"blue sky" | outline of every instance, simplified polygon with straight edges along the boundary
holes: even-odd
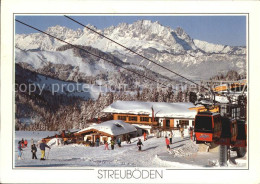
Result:
[[[160,16],[144,16],[128,15],[130,16],[122,15],[99,15],[101,16],[93,15],[86,15],[84,16],[71,16],[71,17],[85,25],[90,24],[95,26],[99,29],[103,29],[110,26],[114,25],[115,26],[123,22],[130,23],[130,24],[138,20],[145,20],[158,21],[164,26],[170,27],[174,29],[178,27],[182,27],[193,39],[197,39],[205,41],[212,43],[219,44],[234,46],[246,46],[246,16],[217,16],[219,15],[211,16],[167,16],[162,15]],[[57,25],[65,26],[72,29],[82,29],[83,27],[65,17],[61,15],[54,16],[42,15],[16,15],[15,18],[28,24],[40,29],[44,31],[49,27]],[[25,34],[38,32],[32,29],[25,26],[15,21],[15,32],[19,34],[25,33]]]

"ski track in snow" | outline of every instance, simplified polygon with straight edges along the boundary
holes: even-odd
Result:
[[[142,151],[138,151],[136,143],[138,138],[131,138],[131,144],[127,144],[126,142],[122,142],[122,147],[120,148],[116,145],[113,151],[109,145],[109,150],[104,150],[104,145],[97,147],[88,147],[81,145],[72,144],[63,146],[51,146],[51,149],[46,148],[46,154],[47,160],[43,161],[39,160],[41,156],[41,152],[39,148],[37,148],[37,160],[33,160],[30,148],[30,142],[31,138],[34,138],[35,143],[45,137],[54,135],[58,132],[40,132],[18,131],[15,135],[15,145],[14,164],[16,168],[28,168],[32,167],[39,168],[73,168],[80,167],[78,168],[108,167],[169,167],[181,169],[185,169],[190,168],[194,169],[199,168],[219,168],[216,162],[217,157],[216,153],[197,153],[197,146],[189,139],[187,130],[185,133],[186,135],[184,139],[181,138],[179,132],[176,132],[173,140],[173,144],[170,145],[171,149],[171,154],[167,151],[164,137],[159,138],[149,135],[148,140],[144,141],[142,136],[140,137],[143,143]],[[17,142],[23,138],[28,140],[28,147],[23,149],[22,161],[17,159]],[[246,167],[247,161],[246,157],[238,160],[236,165],[231,163],[228,167],[237,168]],[[211,163],[216,163],[214,166],[207,165]]]

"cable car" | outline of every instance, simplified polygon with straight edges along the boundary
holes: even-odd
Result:
[[[216,141],[216,144],[223,145],[231,146],[232,145],[236,142],[237,136],[238,135],[237,120],[226,117],[221,117],[222,130],[221,133],[220,139]]]
[[[194,127],[195,135],[197,143],[200,142],[213,142],[219,139],[221,134],[221,117],[219,113],[215,113],[208,111],[204,112],[198,112],[198,113],[195,118],[195,125]]]
[[[246,147],[247,145],[246,139],[247,137],[247,126],[245,122],[245,120],[237,120],[237,124],[238,132],[236,140],[234,144],[235,147]]]
[[[238,133],[237,136],[236,140],[233,146],[232,150],[237,152],[237,156],[240,157],[244,157],[247,151],[247,123],[246,125],[245,120],[237,120]]]

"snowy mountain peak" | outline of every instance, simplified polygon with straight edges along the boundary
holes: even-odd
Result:
[[[46,32],[51,32],[60,31],[64,31],[65,32],[69,30],[70,29],[64,26],[57,25],[55,26],[54,26],[47,28]]]
[[[52,35],[60,38],[64,38],[67,39],[73,37],[78,37],[82,35],[83,33],[83,31],[81,29],[75,30],[70,29],[66,27],[58,25],[51,27],[49,27],[46,31],[46,32]]]
[[[231,47],[208,43],[204,41],[194,40],[185,32],[183,28],[177,27],[175,30],[169,27],[161,25],[158,21],[153,22],[150,20],[139,20],[131,24],[121,23],[116,26],[111,26],[102,30],[97,29],[94,25],[88,25],[86,26],[120,43],[129,48],[150,49],[155,49],[161,52],[168,52],[174,54],[183,54],[188,52],[221,53],[245,54],[245,49],[241,47]],[[49,28],[45,31],[50,34],[73,44],[94,47],[105,52],[125,52],[125,49],[108,41],[101,36],[86,28],[74,30],[58,25]],[[32,49],[49,50],[55,50],[62,45],[65,44],[42,34],[36,33],[38,34],[22,35],[16,35],[16,45],[20,48],[26,50]]]
[[[139,20],[135,22],[131,25],[136,28],[147,29],[153,29],[151,30],[155,31],[156,30],[159,35],[160,32],[161,31],[165,30],[170,31],[170,29],[166,27],[161,25],[158,21],[154,22],[153,22],[150,20]],[[152,32],[154,33],[156,32],[154,32]]]
[[[178,36],[183,37],[187,37],[188,36],[189,38],[189,35],[185,32],[183,28],[179,27],[177,27],[175,31],[176,32]]]
[[[89,24],[85,25],[87,26],[83,28],[84,33],[91,31],[88,29],[89,28],[95,30],[96,32],[98,30],[97,27],[96,27],[93,25]],[[86,27],[87,27],[88,27],[87,29]]]

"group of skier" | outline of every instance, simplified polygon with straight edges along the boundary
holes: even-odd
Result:
[[[20,160],[22,156],[22,153],[23,149],[21,148],[26,148],[28,143],[27,140],[23,140],[22,138],[22,140],[18,142],[18,159]],[[45,160],[45,149],[46,147],[50,149],[51,149],[46,143],[45,139],[42,139],[41,143],[40,143],[39,147],[41,151],[41,159],[39,160]],[[165,136],[165,140],[166,146],[168,151],[170,151],[170,144],[172,144],[172,142],[174,135],[172,131],[169,134]],[[119,148],[120,146],[121,148],[121,139],[119,136],[117,139],[113,138],[110,140],[111,150],[114,150],[116,142]],[[31,139],[31,145],[32,159],[37,159],[36,153],[37,151],[37,147],[34,143],[33,139]],[[137,147],[138,147],[138,151],[141,151],[142,149],[143,144],[140,138],[138,138]],[[105,148],[103,149],[108,150],[109,150],[109,145],[108,141],[104,141]],[[130,144],[131,144],[131,139],[130,135],[127,135],[126,138],[127,143]],[[97,144],[94,144],[98,147],[100,142],[99,138],[97,138],[95,142]],[[147,139],[147,135],[145,131],[143,135],[144,141],[148,140]],[[193,130],[194,129],[190,128],[190,134],[191,140],[193,135]],[[181,131],[181,134],[183,138],[183,131]]]
[[[111,138],[110,142],[111,148],[111,150],[114,150],[115,146],[115,138]],[[116,140],[118,147],[121,147],[121,139],[119,136]],[[108,141],[105,140],[104,142],[105,148],[103,149],[108,150],[109,150],[108,144],[109,145]]]
[[[45,149],[46,147],[50,149],[51,149],[46,143],[45,139],[42,139],[42,140],[39,146],[41,151],[41,159],[39,160],[45,160]],[[22,146],[24,143],[24,147],[27,147],[27,142],[26,145],[24,140],[23,142],[23,138],[21,141],[18,141],[18,160],[22,159],[22,154],[23,148],[22,150],[23,146]],[[37,147],[34,143],[33,138],[31,141],[31,147],[32,159],[37,159],[36,153],[37,151]]]
[[[166,145],[168,150],[170,151],[170,144],[172,144],[172,140],[173,136],[174,136],[172,132],[170,132],[169,137],[170,138],[169,140],[167,136],[165,136]],[[140,138],[139,137],[137,143],[138,151],[142,151],[142,148],[143,144]],[[112,150],[114,149],[115,141],[114,139],[111,139],[110,144],[111,144],[111,148]],[[108,145],[109,144],[108,141],[105,141],[104,143],[105,147],[104,150],[109,150]],[[118,147],[121,147],[121,140],[119,137],[117,140]],[[147,139],[147,135],[146,132],[144,132],[143,137],[144,137],[144,141],[148,140]],[[131,143],[130,138],[129,140],[130,136],[129,135],[125,138],[127,138],[127,143]]]
[[[169,140],[167,136],[165,136],[166,147],[169,152],[170,150],[170,144],[172,144],[172,142],[174,135],[172,131],[171,131],[169,135]]]

